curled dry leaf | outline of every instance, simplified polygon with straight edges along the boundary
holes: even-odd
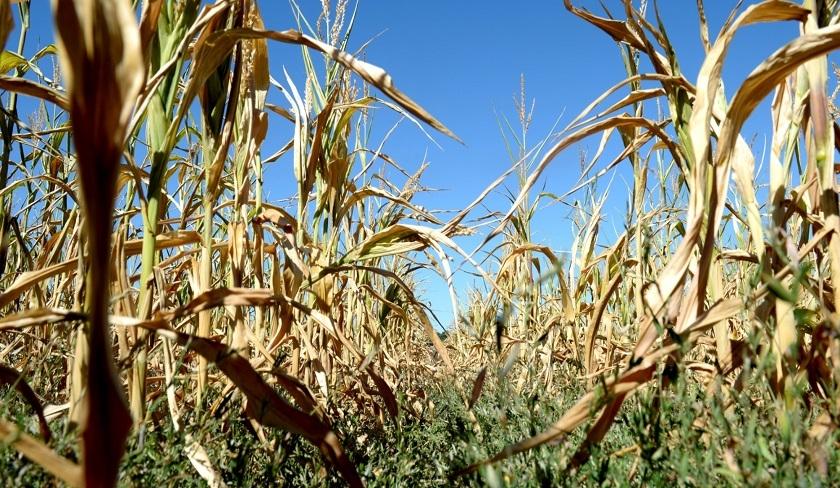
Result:
[[[483,366],[478,373],[473,385],[470,397],[468,404],[468,409],[472,409],[475,404],[479,398],[482,392],[486,377],[487,371],[487,366]]]
[[[455,140],[461,142],[457,136],[439,121],[395,86],[391,77],[386,71],[379,67],[358,59],[350,54],[321,41],[294,30],[278,31],[271,31],[252,29],[232,29],[217,33],[210,37],[207,42],[213,55],[218,56],[225,52],[229,52],[237,41],[250,38],[255,39],[265,38],[281,42],[302,45],[323,53],[346,68],[358,74],[363,80],[379,89],[400,106],[419,119]]]
[[[8,443],[27,458],[40,466],[60,480],[72,487],[81,487],[85,486],[83,475],[81,467],[64,457],[59,455],[45,444],[23,432],[14,424],[0,419],[0,439]]]
[[[187,444],[184,449],[185,454],[201,478],[205,480],[210,488],[227,488],[221,475],[213,464],[208,454],[202,445],[189,434],[185,438]]]
[[[17,370],[6,365],[0,364],[0,384],[5,384],[14,386],[28,404],[30,405],[38,419],[41,434],[45,442],[49,442],[52,435],[40,400],[38,396]]]
[[[199,354],[209,362],[214,364],[228,377],[247,399],[246,413],[262,425],[279,428],[304,437],[319,448],[327,460],[337,468],[346,482],[352,486],[361,486],[361,481],[355,468],[346,455],[335,433],[327,423],[315,415],[298,410],[277,394],[252,367],[248,361],[235,350],[215,341],[175,331],[169,327],[166,320],[142,321],[125,317],[119,324],[139,327],[156,332],[160,336],[174,341],[184,347]]]
[[[21,329],[34,326],[51,324],[70,321],[80,321],[88,318],[85,314],[64,309],[55,309],[41,308],[39,309],[29,310],[0,319],[0,331],[5,330],[10,330]]]
[[[375,372],[372,366],[370,366],[366,369],[368,374],[374,382],[379,393],[385,404],[387,410],[392,419],[397,419],[399,415],[399,409],[397,401],[392,389],[384,378],[383,378]]]
[[[26,79],[13,77],[0,76],[0,89],[28,95],[52,103],[65,110],[69,110],[70,104],[66,97],[51,88]]]

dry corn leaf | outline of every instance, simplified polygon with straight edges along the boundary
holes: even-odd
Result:
[[[358,244],[341,258],[340,263],[350,263],[358,261],[364,261],[418,250],[428,245],[422,238],[421,234],[408,226],[397,224],[376,233]]]
[[[399,415],[399,407],[395,396],[392,389],[384,379],[374,371],[373,366],[368,366],[366,371],[373,381],[381,398],[383,399],[386,409],[391,418],[396,420]]]
[[[739,132],[747,118],[764,98],[781,82],[808,60],[824,55],[840,47],[840,23],[794,39],[778,50],[753,70],[737,91],[727,111],[721,130],[716,157],[718,164],[731,155]]]
[[[360,60],[351,55],[317,39],[311,37],[294,30],[278,31],[270,31],[251,29],[232,29],[213,35],[207,42],[213,46],[214,52],[221,51],[233,46],[239,39],[258,39],[265,38],[281,42],[302,45],[323,53],[343,66],[358,74],[363,80],[379,89],[400,106],[419,119],[455,140],[461,142],[459,138],[445,126],[419,105],[401,91],[397,89],[388,73],[379,67]]]
[[[143,49],[143,64],[148,66],[153,37],[156,33],[158,22],[163,4],[165,0],[143,0],[143,4],[139,23],[140,43]]]
[[[566,136],[550,149],[546,153],[522,185],[518,195],[511,205],[509,210],[502,218],[497,226],[483,241],[482,246],[500,234],[548,166],[560,153],[573,144],[590,136],[611,128],[628,127],[644,127],[651,131],[666,144],[675,160],[681,160],[678,150],[666,133],[659,128],[658,124],[645,118],[621,115],[594,123]]]
[[[635,48],[641,51],[646,51],[646,47],[636,34],[629,29],[626,22],[596,16],[583,9],[572,6],[571,0],[564,0],[564,4],[567,9],[574,14],[592,24],[600,28],[617,42],[626,43]]]
[[[26,291],[42,282],[43,281],[60,274],[74,271],[78,264],[78,259],[72,259],[67,261],[20,274],[11,285],[0,294],[0,308],[10,303]]]
[[[609,282],[605,281],[606,285],[602,295],[598,299],[591,315],[589,325],[586,332],[584,344],[584,363],[587,374],[593,374],[593,354],[597,332],[607,306],[611,297],[617,290],[624,276],[625,275],[620,272],[615,274]],[[627,263],[628,267],[632,264]]]
[[[85,314],[74,312],[64,309],[59,309],[39,308],[41,309],[27,310],[17,314],[9,315],[0,319],[0,331],[5,330],[10,330],[21,329],[38,325],[44,325],[70,321],[78,321],[85,320],[86,316]]]
[[[354,466],[346,456],[336,435],[328,424],[316,416],[297,409],[288,403],[271,388],[253,368],[247,360],[233,349],[215,341],[178,332],[169,327],[166,320],[142,321],[124,317],[120,322],[121,325],[130,325],[154,331],[160,336],[174,341],[184,347],[199,354],[218,367],[236,386],[247,399],[246,410],[249,416],[261,424],[266,426],[279,428],[304,437],[318,447],[322,453],[340,472],[346,482],[352,486],[361,486],[361,481]]]
[[[72,487],[80,487],[85,486],[82,470],[80,466],[61,456],[44,444],[22,431],[14,424],[0,419],[0,441],[9,444],[27,458],[40,466],[63,482]]]
[[[17,370],[6,365],[0,364],[0,384],[4,384],[13,386],[30,406],[33,410],[38,419],[40,431],[45,443],[49,443],[51,436],[51,432],[49,426],[45,417],[42,405],[38,396]]]
[[[716,97],[719,93],[720,80],[724,60],[734,36],[739,28],[755,23],[785,20],[804,20],[809,11],[790,2],[772,0],[751,6],[741,14],[733,24],[721,34],[706,57],[700,70],[698,77],[696,94],[689,123],[689,129],[692,147],[694,151],[693,158],[695,163],[704,160],[710,144],[711,119]]]
[[[592,102],[566,126],[563,132],[567,132],[572,129],[584,124],[583,119],[612,94],[625,86],[636,84],[642,81],[654,80],[662,82],[663,84],[668,83],[676,84],[692,94],[696,89],[686,79],[681,76],[676,76],[664,75],[656,73],[646,73],[644,74],[638,74],[625,79],[609,88]],[[595,119],[597,117],[590,117],[587,121]]]
[[[14,77],[0,76],[0,89],[27,95],[47,101],[54,104],[63,109],[69,110],[70,105],[68,100],[60,93],[50,88],[33,81],[27,79]]]
[[[486,377],[487,371],[487,365],[481,368],[474,381],[471,393],[468,404],[468,409],[472,409],[479,398],[482,392]]]
[[[629,106],[637,104],[644,101],[658,98],[666,95],[666,91],[661,88],[655,88],[651,89],[641,89],[633,91],[620,100],[616,102],[592,117],[569,126],[569,128],[576,128],[582,125],[586,124]],[[663,79],[671,79],[674,77],[660,77]],[[634,77],[640,81],[641,77]],[[623,86],[623,83],[616,86]]]
[[[186,437],[187,444],[184,449],[185,454],[201,478],[205,480],[210,488],[227,488],[224,482],[222,476],[214,466],[202,444],[188,434]]]
[[[273,369],[272,374],[278,382],[292,397],[298,405],[304,412],[320,416],[321,413],[317,402],[308,387],[298,379],[278,369]]]
[[[21,273],[10,286],[0,294],[0,307],[7,305],[33,287],[44,281],[61,274],[75,272],[78,265],[78,258],[73,258],[62,262],[35,270]],[[175,231],[170,233],[162,233],[156,237],[156,249],[166,249],[200,242],[201,238],[199,234],[193,231]],[[142,252],[142,239],[125,241],[124,250],[126,256],[136,256]]]

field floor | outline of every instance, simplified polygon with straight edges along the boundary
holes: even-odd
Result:
[[[423,412],[402,412],[395,422],[382,413],[384,422],[338,413],[335,428],[367,486],[838,486],[840,482],[840,433],[835,431],[821,448],[821,461],[815,464],[815,447],[810,445],[803,426],[813,421],[804,408],[797,408],[787,417],[788,432],[781,432],[776,422],[777,406],[757,403],[746,394],[730,395],[726,402],[718,393],[702,391],[691,376],[658,394],[643,390],[626,402],[614,425],[600,445],[592,449],[588,461],[576,468],[569,466],[583,436],[582,431],[467,475],[458,475],[459,469],[493,455],[509,444],[540,432],[563,414],[584,391],[581,387],[569,386],[548,394],[536,391],[529,394],[514,393],[502,382],[487,387],[473,408],[474,421],[451,384],[428,385],[428,400],[415,406]],[[227,486],[343,486],[344,482],[330,469],[326,468],[317,450],[297,437],[267,429],[264,443],[246,419],[223,407],[216,416],[200,419],[183,416],[184,430],[176,432],[165,414],[159,414],[160,420],[130,437],[128,451],[121,465],[119,486],[207,486],[185,452],[196,440],[204,448],[211,467]],[[3,486],[53,486],[51,477],[9,447],[0,446],[0,476]],[[24,405],[9,398],[2,403],[5,417],[16,418],[20,426],[34,424]],[[74,436],[61,436],[63,422],[55,421],[52,429],[60,437],[53,441],[59,452],[71,459],[77,458]],[[163,402],[151,408],[165,409]]]

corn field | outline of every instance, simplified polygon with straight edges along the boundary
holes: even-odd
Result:
[[[546,452],[560,463],[559,478],[598,461],[603,445],[643,394],[655,399],[642,413],[651,419],[684,381],[701,394],[687,427],[707,441],[712,423],[742,415],[740,399],[773,413],[763,420],[825,483],[839,482],[840,356],[840,225],[835,157],[840,138],[830,53],[840,47],[840,2],[833,0],[766,0],[739,7],[716,35],[709,29],[702,0],[696,1],[704,59],[696,79],[686,77],[655,3],[612,0],[599,15],[566,0],[556,7],[616,41],[626,75],[534,147],[524,145],[530,117],[524,86],[509,138],[511,168],[449,219],[416,203],[426,166],[408,172],[369,137],[374,109],[391,111],[439,137],[461,139],[402,90],[385,70],[350,51],[354,5],[324,0],[317,23],[290,16],[287,26],[265,26],[260,10],[279,7],[254,0],[51,0],[55,39],[33,57],[26,57],[31,1],[0,1],[0,104],[0,350],[1,446],[55,483],[89,487],[130,485],[128,446],[152,432],[177,432],[176,450],[193,468],[189,478],[224,487],[226,476],[207,444],[235,422],[245,426],[256,450],[271,453],[296,440],[310,445],[322,463],[289,468],[313,472],[311,483],[359,486],[376,482],[347,419],[360,418],[378,432],[431,424],[443,411],[433,392],[451,388],[472,444],[490,447],[442,466],[443,483],[517,486],[524,480],[495,475],[497,467]],[[575,396],[556,416],[507,443],[481,420],[501,395],[556,397],[571,391]],[[799,36],[766,40],[775,51],[735,87],[723,87],[722,72],[737,32],[759,23],[796,24]],[[545,197],[570,205],[575,239],[565,254],[533,239],[532,223]],[[624,226],[616,239],[602,231],[607,211],[596,184],[621,166],[632,169]],[[536,196],[547,168],[586,139],[599,145],[597,153],[585,157],[575,185],[546,181],[553,194]],[[422,294],[418,273],[432,271],[449,289],[456,317],[442,333]],[[773,484],[751,476],[737,455],[738,433],[729,433],[715,462],[730,484]],[[268,53],[269,43],[299,45],[306,79],[294,79]],[[266,199],[265,167],[279,162],[293,192],[282,200]],[[767,148],[751,144],[741,132],[750,116],[772,121]],[[263,152],[270,114],[280,117],[281,150]],[[623,482],[634,483],[644,448],[631,442],[615,456],[637,458]],[[471,269],[483,286],[457,291],[453,276]],[[506,186],[509,206],[487,212],[485,201]],[[481,244],[475,251],[463,243],[469,234]]]

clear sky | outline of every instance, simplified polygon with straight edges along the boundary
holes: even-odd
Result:
[[[444,190],[418,199],[430,208],[461,209],[510,166],[498,125],[501,113],[516,122],[513,98],[519,94],[520,74],[525,76],[528,97],[536,100],[529,141],[533,144],[549,134],[558,117],[562,128],[592,100],[626,76],[615,42],[602,32],[566,11],[561,0],[535,0],[516,2],[493,0],[428,0],[424,2],[361,0],[350,50],[374,39],[366,50],[365,59],[388,70],[397,85],[437,117],[465,141],[464,146],[435,134],[442,150],[427,142],[415,127],[405,123],[391,138],[385,151],[410,169],[426,158],[431,164],[423,180],[428,186]],[[770,53],[797,34],[798,27],[792,24],[750,26],[737,36],[724,70],[725,84],[733,88]],[[694,0],[666,0],[658,2],[668,33],[689,80],[695,80],[703,55]],[[539,212],[533,227],[533,239],[561,251],[569,248],[574,237],[567,206],[554,205]],[[569,150],[555,160],[540,186],[555,194],[564,194],[578,180],[580,151],[594,152],[598,142],[597,136]],[[621,227],[627,199],[627,172],[619,168],[614,180],[606,214],[616,219],[602,226],[605,239],[612,239]],[[442,323],[451,323],[451,309],[443,280],[426,275],[427,296]],[[713,39],[737,2],[730,0],[705,1]],[[280,29],[291,24],[287,8],[262,6],[268,28]],[[759,112],[763,121],[750,121],[744,135],[748,138],[765,132],[769,118],[766,102]],[[274,46],[272,62],[296,66],[295,48]],[[499,194],[487,200],[491,210],[506,211],[506,200]],[[598,14],[604,13],[597,1],[581,0],[574,3]],[[461,297],[474,280],[466,274],[456,279]],[[623,14],[619,1],[605,2],[617,17]],[[315,17],[319,2],[308,1],[301,5],[311,8],[310,19]],[[477,241],[463,238],[460,243],[471,251]],[[382,117],[383,131],[391,126],[392,118]]]
[[[371,40],[363,58],[388,70],[396,85],[447,125],[466,143],[462,145],[434,133],[438,148],[409,123],[403,123],[393,134],[384,150],[410,171],[425,159],[431,164],[422,182],[441,191],[418,197],[418,202],[431,209],[461,209],[511,165],[498,127],[501,114],[516,122],[513,97],[519,94],[520,75],[525,77],[528,97],[536,100],[530,138],[532,144],[549,135],[555,121],[564,126],[599,94],[625,77],[617,46],[607,35],[566,11],[561,0],[533,0],[514,2],[499,0],[427,0],[419,2],[399,0],[361,0],[349,50],[354,51]],[[791,23],[748,27],[737,36],[723,72],[727,87],[735,87],[761,60],[797,34],[799,27]],[[694,0],[660,0],[659,6],[669,34],[688,79],[695,80],[703,55]],[[574,236],[567,207],[554,205],[539,212],[533,227],[533,239],[561,251],[569,248]],[[557,158],[539,185],[549,192],[562,195],[578,180],[581,151],[594,152],[598,141],[596,137],[568,150]],[[273,77],[282,81],[285,66],[299,88],[304,85],[299,47],[272,44],[269,51]],[[621,227],[629,181],[622,166],[616,171],[606,214],[617,219],[601,226],[606,239],[612,239]],[[48,0],[33,0],[33,27],[28,52],[53,42]],[[280,30],[296,27],[291,5],[284,0],[260,0],[267,29]],[[287,161],[280,160],[266,174],[266,196],[276,200],[290,196],[293,175]],[[443,280],[425,274],[426,296],[442,323],[451,323],[451,310]],[[709,0],[705,1],[713,39],[736,2],[731,0]],[[756,154],[760,157],[769,118],[766,101],[759,111],[761,120],[749,121],[744,135],[749,139],[758,133]],[[275,118],[263,151],[268,155],[289,140],[289,124]],[[379,137],[386,132],[398,118],[381,109],[376,118]],[[314,22],[321,7],[318,0],[299,0],[308,18]],[[506,211],[506,201],[500,193],[489,198],[486,206],[496,211]],[[601,15],[603,11],[596,0],[578,0],[574,3]],[[618,0],[603,0],[618,18],[624,15]],[[464,273],[457,280],[461,295],[474,281]],[[271,103],[287,104],[274,87],[268,96]],[[464,238],[459,242],[470,251],[478,241]]]

